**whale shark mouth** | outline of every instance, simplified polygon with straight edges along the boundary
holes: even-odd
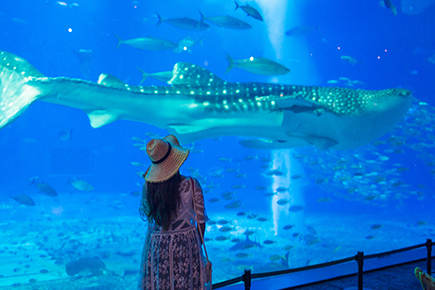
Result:
[[[242,145],[249,148],[289,148],[313,145],[321,149],[339,150],[353,148],[372,142],[392,129],[410,108],[412,96],[410,91],[403,89],[369,90],[359,90],[337,87],[302,86],[261,83],[226,82],[207,70],[194,64],[180,62],[175,64],[172,78],[167,86],[131,86],[110,75],[102,74],[98,83],[77,79],[62,77],[49,78],[43,75],[27,61],[11,53],[2,51],[0,55],[0,129],[8,125],[25,112],[28,107],[37,100],[66,106],[83,110],[89,116],[92,127],[98,128],[120,119],[146,123],[165,129],[174,134],[184,143],[221,136],[238,136],[251,137],[240,141]]]

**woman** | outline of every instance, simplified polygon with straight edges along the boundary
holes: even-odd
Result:
[[[208,218],[205,212],[203,195],[201,187],[197,180],[180,175],[179,169],[188,156],[189,150],[182,148],[175,136],[170,135],[160,139],[153,139],[147,144],[146,151],[152,163],[144,175],[145,180],[140,209],[140,213],[143,220],[148,221],[148,227],[145,244],[143,250],[138,289],[175,289],[204,289],[206,281],[204,263],[198,229],[204,234],[205,224]],[[193,201],[195,202],[197,212],[195,217]],[[198,230],[195,225],[197,219]]]

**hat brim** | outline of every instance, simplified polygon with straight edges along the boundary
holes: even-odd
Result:
[[[174,135],[170,135],[163,138],[165,140],[171,143],[171,151],[168,157],[162,162],[158,164],[153,164],[149,167],[144,175],[145,177],[145,181],[150,182],[157,183],[166,181],[175,175],[178,171],[181,166],[187,158],[189,154],[189,150],[183,148],[179,145],[178,141]]]

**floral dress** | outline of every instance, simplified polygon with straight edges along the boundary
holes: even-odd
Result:
[[[205,223],[208,219],[204,205],[204,200],[201,186],[196,179],[193,179],[195,184],[195,191],[192,195],[192,183],[190,178],[186,178],[181,181],[179,190],[180,192],[181,202],[177,212],[177,217],[171,224],[168,231],[162,231],[161,227],[149,222],[143,251],[139,276],[138,290],[148,289],[157,290],[170,290],[205,289],[205,266],[204,257],[200,243],[200,237],[195,225],[195,212],[193,206],[193,195],[195,200],[197,212],[196,220],[200,223]]]

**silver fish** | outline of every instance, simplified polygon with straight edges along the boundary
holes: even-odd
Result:
[[[160,51],[168,50],[177,48],[178,44],[174,42],[166,40],[150,37],[142,38],[138,38],[126,40],[122,40],[119,36],[115,34],[118,40],[118,43],[115,49],[119,48],[122,44],[125,44],[141,50]]]
[[[244,70],[253,74],[272,76],[273,75],[283,75],[289,73],[291,70],[282,65],[266,58],[260,57],[256,58],[252,57],[244,59],[235,60],[227,53],[225,56],[228,62],[228,66],[225,73],[227,73],[236,67],[237,68]]]
[[[252,27],[251,25],[241,20],[231,16],[223,16],[205,17],[200,11],[201,15],[201,21],[208,21],[220,27],[228,28],[231,29],[242,30],[251,29]]]
[[[236,6],[235,10],[238,10],[236,9],[240,8],[247,13],[247,15],[252,17],[258,20],[263,21],[263,19],[260,13],[253,7],[247,4],[242,6],[241,6],[235,1]]]
[[[187,17],[181,18],[177,18],[167,19],[162,17],[158,14],[156,13],[158,20],[157,26],[164,22],[178,28],[192,30],[204,30],[209,28],[209,25],[200,21],[197,21],[193,19]]]

